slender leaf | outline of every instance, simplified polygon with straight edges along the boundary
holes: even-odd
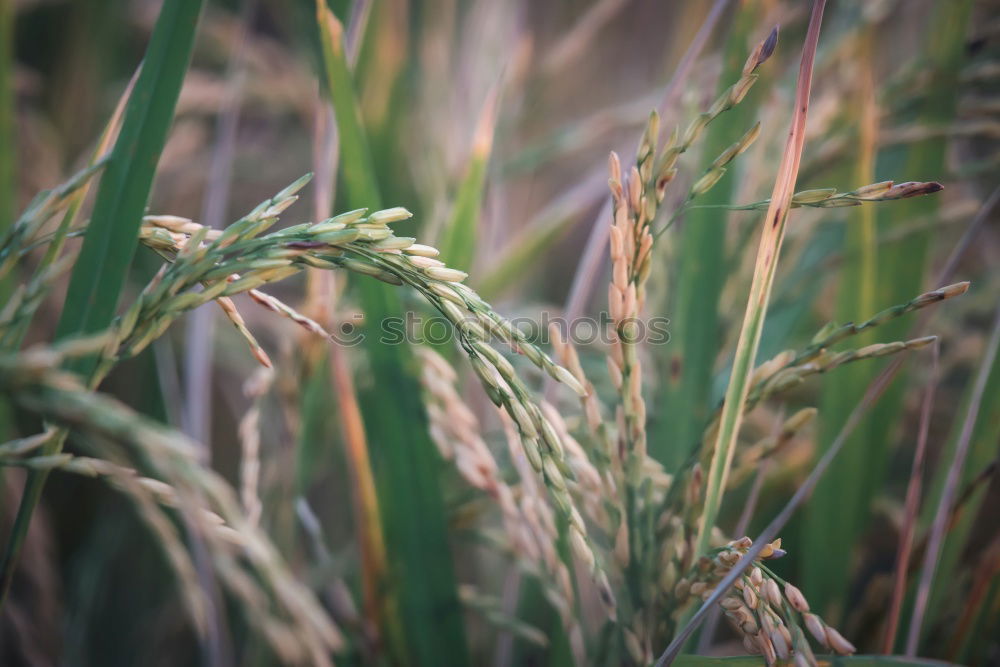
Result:
[[[724,212],[707,209],[695,209],[687,216],[679,234],[677,290],[669,311],[672,324],[663,412],[670,417],[652,422],[651,454],[673,472],[682,462],[709,417],[712,375],[720,341],[718,303],[726,277],[725,243],[728,215]],[[723,151],[738,140],[753,120],[757,85],[745,100],[728,111],[726,122],[712,123],[706,132],[703,163],[706,167]],[[747,2],[739,11],[727,42],[724,71],[720,78],[720,92],[740,78],[753,28],[757,26],[757,2]],[[737,179],[729,172],[699,202],[708,205],[721,205],[731,203]]]
[[[165,142],[184,75],[190,59],[196,26],[202,4],[201,0],[177,0],[164,5],[153,32],[144,63],[125,112],[121,130],[98,190],[89,230],[73,270],[57,334],[59,339],[103,330],[111,323],[138,241],[138,231],[158,161]],[[32,471],[29,476],[2,563],[2,597],[9,589],[17,557],[27,531],[31,515],[40,498],[46,477],[46,472]],[[73,363],[71,370],[88,375],[96,368],[95,358],[81,358]],[[46,454],[55,454],[62,446],[65,438],[55,438],[46,448]]]
[[[451,217],[444,231],[444,235],[440,244],[441,258],[447,265],[467,272],[472,263],[475,253],[483,194],[497,110],[497,91],[493,90],[489,95],[478,122],[465,175],[458,189]]]
[[[756,265],[745,315],[739,338],[707,481],[705,501],[699,526],[696,553],[703,554],[708,550],[712,531],[716,523],[743,414],[743,408],[749,389],[749,380],[753,369],[784,234],[784,230],[805,138],[804,133],[812,79],[812,71],[825,2],[821,0],[815,0],[801,60],[790,132],[772,193],[770,205],[764,219]]]
[[[963,509],[950,527],[942,548],[925,615],[924,625],[929,629],[945,609],[952,608],[949,603],[961,602],[964,598],[955,582],[968,583],[969,568],[962,562],[962,556],[974,534],[977,518],[988,490],[982,484],[964,503]],[[965,464],[959,478],[959,488],[966,488],[980,472],[997,458],[997,443],[1000,438],[1000,357],[992,362],[978,416],[971,434]],[[922,525],[929,528],[938,509],[941,497],[944,492],[949,465],[939,465],[923,502]],[[956,419],[946,448],[942,451],[940,461],[951,462],[964,425],[962,418]],[[956,415],[966,415],[975,386],[971,381]],[[925,648],[934,650],[936,646],[928,638],[925,642]]]
[[[461,665],[469,662],[447,536],[446,518],[438,480],[438,455],[429,438],[418,386],[412,373],[414,364],[409,348],[379,340],[380,327],[389,317],[399,317],[404,311],[396,289],[372,280],[359,283],[359,292],[369,325],[363,345],[370,364],[369,383],[359,391],[366,432],[374,446],[371,454],[388,552],[392,553],[391,584],[398,600],[406,646],[395,655],[421,665]],[[343,51],[342,26],[321,0],[316,0],[328,89],[335,109],[340,140],[340,169],[342,202],[346,208],[380,207],[381,200],[366,136],[362,126],[350,71]]]

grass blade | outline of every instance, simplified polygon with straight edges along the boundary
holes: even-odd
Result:
[[[138,241],[138,231],[160,154],[163,148],[185,72],[190,59],[196,26],[202,4],[201,0],[179,0],[164,5],[153,33],[142,69],[126,109],[120,133],[98,190],[90,228],[74,266],[64,307],[57,331],[58,338],[101,331],[111,323]],[[33,471],[29,476],[0,570],[0,602],[5,597],[11,583],[18,554],[27,531],[31,515],[39,500],[46,477],[45,472]],[[83,358],[72,364],[71,369],[83,374],[90,374],[96,366],[95,358]],[[46,449],[46,454],[54,454],[62,447],[63,438],[56,438]]]
[[[362,573],[362,588],[365,616],[372,629],[383,627],[383,632],[394,638],[388,605],[383,610],[387,567],[383,531],[362,416],[346,347],[335,343],[326,351],[315,349],[305,355],[309,366],[308,386],[301,404],[302,426],[314,431],[330,422],[329,405],[335,402],[350,482],[355,528]],[[333,214],[337,131],[333,121],[332,107],[327,103],[317,107],[314,160],[317,182],[314,192],[314,211],[317,221]],[[309,279],[309,308],[326,326],[335,327],[332,314],[338,291],[337,276],[329,272],[311,272]],[[302,497],[308,489],[308,475],[316,465],[316,450],[328,439],[303,434],[299,442],[297,496]],[[345,41],[348,63],[354,62],[370,7],[370,2],[356,2]],[[316,341],[317,347],[326,341]]]
[[[473,262],[478,234],[479,217],[497,113],[499,90],[495,87],[489,94],[481,113],[475,132],[468,164],[465,175],[459,187],[451,217],[447,225],[440,245],[441,259],[450,266],[467,272]]]
[[[15,214],[16,204],[15,200],[16,192],[15,174],[16,146],[14,139],[14,102],[15,98],[13,76],[14,41],[13,37],[14,11],[14,0],[0,0],[0,147],[0,213],[0,233],[5,232],[12,222]]]
[[[922,402],[918,439],[907,489],[904,507],[904,516],[900,533],[893,578],[892,597],[882,648],[883,653],[890,654],[893,650],[904,599],[918,511],[924,472],[931,413],[938,382],[939,344],[935,343],[933,347],[932,366]]]
[[[126,111],[121,130],[99,188],[89,231],[73,270],[64,308],[57,331],[57,338],[100,331],[110,323],[138,241],[137,236],[142,214],[148,198],[157,162],[173,117],[173,111],[190,57],[197,19],[202,5],[201,0],[180,0],[164,6],[151,39],[143,67]],[[93,369],[94,362],[82,361],[74,370],[85,374]]]
[[[705,502],[700,522],[696,553],[705,553],[710,545],[711,532],[717,518],[743,414],[743,406],[749,390],[749,382],[760,338],[784,233],[785,224],[792,196],[805,137],[804,132],[810,92],[813,66],[825,1],[815,0],[801,60],[791,127],[764,223],[756,264],[745,316],[738,342],[707,482]]]
[[[652,454],[671,472],[682,464],[687,455],[689,445],[697,440],[699,431],[708,419],[713,371],[719,344],[718,304],[725,278],[725,233],[728,215],[708,209],[696,209],[687,216],[679,235],[677,290],[670,312],[674,323],[664,401],[669,419],[653,421]],[[719,94],[732,82],[739,79],[758,14],[756,1],[742,7],[727,42],[724,71],[720,78]],[[729,110],[727,122],[711,124],[706,132],[703,162],[707,165],[726,148],[736,142],[751,124],[755,105],[752,100],[746,100]],[[702,197],[705,205],[725,204],[731,201],[736,182],[731,172]]]
[[[923,565],[906,644],[906,656],[912,656],[916,654],[929,598],[937,569],[943,541],[953,504],[957,495],[962,474],[985,391],[1000,345],[1000,308],[997,308],[991,335],[971,395],[960,435],[954,450],[936,512],[924,558]]]
[[[447,537],[446,516],[438,482],[437,453],[427,434],[426,419],[417,382],[408,372],[414,366],[408,346],[387,344],[379,340],[376,329],[371,329],[363,345],[369,356],[371,385],[359,393],[367,436],[377,444],[371,454],[383,523],[386,548],[394,555],[390,582],[398,598],[400,615],[406,638],[405,654],[418,664],[435,665],[468,664],[464,632]],[[340,138],[340,158],[343,201],[347,208],[378,207],[381,203],[366,135],[362,126],[350,72],[343,50],[342,27],[322,0],[316,0],[326,78],[335,110]],[[358,285],[367,320],[378,324],[403,312],[398,292],[391,287],[368,279]],[[386,400],[385,388],[393,387],[393,400]]]

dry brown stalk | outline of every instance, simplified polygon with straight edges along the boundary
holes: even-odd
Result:
[[[274,372],[269,367],[261,367],[244,382],[243,393],[251,401],[251,405],[240,422],[238,429],[241,445],[241,464],[240,468],[241,490],[241,498],[248,522],[252,525],[257,525],[260,519],[262,507],[258,491],[261,464],[260,453],[260,421],[263,399],[269,390],[274,378]]]

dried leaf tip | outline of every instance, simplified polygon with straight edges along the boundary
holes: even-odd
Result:
[[[938,182],[905,182],[894,185],[886,194],[885,199],[898,199],[924,195],[935,193],[943,190],[943,185]]]
[[[944,298],[949,298],[961,295],[968,291],[970,285],[970,281],[961,281],[963,282],[956,283],[943,287],[938,290],[943,294]]]
[[[933,290],[920,295],[913,300],[914,305],[921,307],[947,299],[962,295],[969,289],[970,283],[967,281],[962,281]]]
[[[758,61],[758,65],[761,64],[769,58],[773,53],[777,44],[780,25],[775,25],[764,42],[761,51]]]
[[[768,37],[759,44],[750,55],[745,64],[743,70],[743,75],[746,76],[754,71],[772,55],[776,47],[778,39],[779,27],[776,25],[769,34]]]

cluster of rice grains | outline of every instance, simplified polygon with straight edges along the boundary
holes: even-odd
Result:
[[[603,447],[609,485],[621,489],[621,496],[611,505],[618,525],[612,527],[616,560],[621,567],[629,602],[627,615],[622,620],[624,643],[631,659],[638,663],[650,663],[655,645],[667,630],[663,620],[672,605],[658,584],[664,572],[686,568],[693,556],[688,548],[675,564],[675,555],[689,544],[680,530],[658,531],[656,523],[677,520],[692,526],[700,488],[700,469],[689,469],[674,483],[647,454],[646,415],[639,351],[645,288],[650,272],[654,231],[652,227],[669,184],[676,175],[678,158],[696,142],[710,122],[743,99],[757,79],[756,70],[774,51],[777,35],[774,31],[748,56],[739,80],[690,123],[682,135],[676,129],[660,148],[659,116],[652,114],[637,151],[636,164],[624,174],[619,157],[612,152],[609,161],[609,182],[613,204],[610,246],[612,277],[608,292],[609,314],[614,327],[608,360],[610,378],[619,395],[616,411],[616,435],[612,440],[593,403],[583,402],[591,430]],[[691,188],[687,201],[709,190],[724,173],[728,164],[750,146],[760,131],[755,125],[735,144],[721,154]],[[670,491],[685,487],[686,511],[669,517],[662,510]],[[571,369],[580,369],[574,353],[563,341],[557,347],[561,359]],[[679,536],[682,546],[672,542]]]
[[[609,376],[618,395],[613,427],[603,421],[601,407],[592,384],[585,377],[575,350],[554,326],[550,335],[558,359],[587,390],[581,398],[597,478],[594,487],[602,490],[605,512],[595,522],[608,535],[624,597],[618,622],[627,657],[636,664],[652,663],[653,650],[673,634],[676,623],[694,599],[706,597],[752,543],[746,537],[704,554],[696,553],[694,541],[704,502],[703,473],[718,426],[718,413],[707,425],[702,441],[674,479],[646,454],[646,418],[640,354],[641,320],[653,242],[660,231],[652,228],[669,182],[675,177],[677,157],[688,149],[712,120],[743,98],[756,78],[755,70],[774,50],[774,32],[749,55],[740,80],[722,94],[709,110],[696,117],[682,134],[675,131],[659,149],[659,118],[652,114],[638,150],[636,164],[625,173],[617,155],[611,154],[609,165],[613,212],[610,240],[612,276],[608,291],[609,312],[614,328],[608,359]],[[797,620],[801,621],[821,647],[846,655],[854,646],[810,612],[802,594],[759,562],[720,604],[753,653],[761,653],[770,664],[781,658],[811,664],[817,663]],[[883,311],[865,323],[825,327],[802,353],[787,351],[756,369],[745,411],[750,411],[762,400],[800,384],[809,375],[829,371],[843,364],[923,347],[934,340],[933,336],[873,345],[833,353],[829,347],[870,327],[964,292],[969,285],[961,283],[923,294],[912,301]],[[939,184],[883,182],[842,194],[830,189],[797,193],[792,205],[826,207],[850,206],[933,193],[940,189]],[[815,417],[816,408],[803,408],[787,419],[776,434],[741,448],[731,486],[746,478],[762,458],[774,455]],[[748,148],[760,133],[757,124],[715,159],[703,175],[694,182],[678,211],[718,182],[729,163]],[[764,549],[764,560],[781,555],[780,540]],[[726,543],[716,529],[713,544]]]
[[[82,427],[121,444],[141,446],[160,481],[114,461],[61,454],[54,458],[33,455],[52,433],[2,445],[0,459],[17,465],[103,476],[131,496],[163,543],[183,585],[195,625],[204,626],[205,609],[189,555],[159,507],[203,503],[194,514],[224,585],[251,610],[271,609],[253,620],[281,656],[294,661],[307,655],[320,665],[342,644],[339,633],[305,587],[292,578],[259,526],[260,403],[271,380],[271,360],[249,330],[232,297],[245,292],[256,303],[317,335],[332,338],[322,325],[259,288],[309,269],[342,269],[415,290],[454,326],[458,343],[502,420],[514,475],[505,475],[476,418],[456,387],[458,377],[447,359],[426,347],[416,348],[432,439],[469,485],[485,493],[500,510],[502,533],[481,532],[508,550],[521,568],[536,577],[560,618],[577,661],[586,661],[585,636],[571,563],[556,548],[563,538],[603,603],[603,619],[633,664],[649,664],[694,601],[706,598],[752,545],[747,537],[731,542],[715,529],[711,551],[699,554],[694,545],[705,499],[703,475],[719,425],[716,412],[684,466],[672,477],[647,452],[641,356],[641,320],[654,243],[656,218],[680,159],[714,119],[744,98],[777,42],[773,32],[749,55],[739,79],[681,132],[675,130],[661,147],[658,116],[651,115],[633,165],[625,169],[614,153],[609,162],[613,214],[610,231],[611,279],[607,298],[613,329],[607,362],[615,396],[610,421],[572,346],[555,326],[550,335],[558,364],[463,282],[467,274],[444,265],[437,249],[395,234],[390,225],[411,217],[406,209],[355,210],[325,220],[270,231],[310,178],[303,177],[224,230],[213,230],[182,217],[146,216],[139,238],[168,261],[104,336],[0,360],[0,388],[57,423]],[[243,466],[241,497],[197,459],[194,445],[88,390],[76,378],[57,370],[63,356],[98,353],[99,363],[91,387],[120,360],[140,353],[184,313],[211,301],[219,305],[264,368],[245,388],[253,404],[242,424]],[[766,561],[782,554],[779,540],[768,547],[719,604],[748,649],[772,663],[779,659],[816,664],[806,633],[822,648],[848,654],[854,647],[811,611],[802,593],[767,568]],[[961,283],[929,292],[858,324],[825,327],[802,352],[785,351],[755,370],[744,409],[748,413],[762,401],[842,364],[921,347],[934,339],[925,337],[833,352],[830,347],[863,330],[966,291]],[[497,340],[579,396],[583,415],[578,442],[558,409],[537,399],[506,356],[492,346]],[[62,189],[42,196],[0,244],[0,276],[29,249],[42,242],[41,222],[92,173],[86,171]],[[883,182],[841,194],[829,189],[796,193],[792,205],[826,208],[903,198],[937,191],[938,184]],[[763,458],[774,455],[812,420],[816,409],[803,408],[787,419],[775,435],[741,447],[729,486],[746,478]],[[0,338],[5,339],[27,321],[62,266],[59,262],[12,298],[0,316]],[[721,154],[693,184],[673,215],[711,188],[760,133],[757,124]],[[465,586],[463,597],[493,620],[537,639],[538,632],[506,616],[489,596]]]
[[[584,521],[568,489],[576,476],[559,429],[543,411],[510,362],[489,343],[497,338],[554,378],[583,396],[585,389],[574,376],[528,340],[523,333],[496,312],[472,290],[461,283],[467,274],[444,266],[435,248],[415,243],[415,239],[395,236],[388,225],[411,217],[405,209],[395,208],[369,214],[361,209],[317,223],[298,225],[265,235],[259,235],[277,221],[277,215],[295,200],[295,193],[308,180],[303,178],[222,232],[211,231],[191,221],[170,216],[147,216],[143,225],[142,241],[171,260],[118,323],[115,349],[123,356],[135,354],[161,333],[178,314],[213,299],[227,299],[238,292],[249,292],[256,302],[295,321],[312,332],[327,335],[319,324],[256,288],[280,280],[307,267],[348,270],[392,284],[412,286],[454,326],[461,344],[492,402],[504,410],[518,430],[523,455],[548,490],[556,508],[567,521],[568,539],[574,554],[591,575],[611,618],[615,614],[615,597],[587,535]],[[467,415],[455,415],[453,406],[447,436],[435,435],[443,454],[452,454],[464,477],[475,486],[494,494],[502,494],[488,463],[489,451],[472,437]],[[230,302],[222,301],[223,308],[263,364],[269,362]],[[425,385],[439,390],[428,394],[440,398],[441,383],[430,380],[425,372]],[[425,354],[426,368],[442,369],[442,363]],[[461,448],[449,448],[444,442],[460,442]],[[202,291],[190,290],[200,284]]]
[[[780,660],[794,660],[797,665],[814,665],[818,662],[800,625],[805,626],[818,644],[825,649],[844,655],[853,653],[856,649],[837,630],[824,623],[820,617],[810,612],[808,603],[797,587],[781,579],[766,566],[765,562],[784,555],[780,539],[765,546],[757,561],[737,582],[720,604],[727,620],[736,632],[742,636],[744,646],[748,652],[762,655],[769,666]],[[698,559],[691,571],[677,583],[675,590],[679,602],[683,603],[692,598],[708,599],[717,584],[752,546],[751,538],[743,537],[714,550]]]
[[[569,492],[578,475],[592,481],[596,475],[555,411],[543,412],[509,361],[487,342],[497,337],[555,379],[583,395],[584,387],[462,282],[467,274],[447,267],[436,258],[438,250],[395,235],[388,225],[411,217],[402,207],[378,211],[355,210],[318,223],[301,224],[268,233],[309,179],[306,175],[224,230],[212,230],[183,217],[155,215],[144,218],[139,239],[168,260],[106,334],[87,341],[82,354],[98,354],[99,362],[91,384],[96,384],[121,360],[140,353],[184,313],[213,300],[218,303],[263,366],[270,368],[271,360],[251,334],[231,297],[247,292],[256,303],[289,319],[316,335],[330,336],[320,324],[258,288],[311,268],[348,270],[389,283],[414,287],[455,326],[461,344],[491,399],[504,411],[518,434],[513,460],[524,462],[519,500],[502,480],[486,446],[472,434],[471,412],[456,414],[457,394],[447,392],[447,363],[425,351],[425,386],[448,412],[448,431],[434,440],[461,444],[450,451],[467,481],[495,496],[505,514],[510,534],[523,533],[515,545],[539,573],[554,580],[549,597],[559,602],[577,654],[583,656],[583,638],[576,621],[570,573],[553,547],[558,536],[552,508],[564,517],[572,552],[590,573],[610,616],[614,616],[615,598],[587,536],[584,521]],[[145,425],[108,407],[99,395],[92,396],[103,409],[90,411],[94,418],[114,417],[111,435],[130,443],[140,436],[150,443],[165,442],[165,450],[182,456],[184,473],[197,473],[198,483],[183,497],[208,497],[227,508],[224,521],[207,521],[211,534],[248,547],[271,569],[273,549],[255,526],[260,509],[256,486],[259,467],[258,402],[267,385],[263,375],[247,388],[255,402],[241,429],[245,458],[243,501],[247,517],[239,509],[232,491],[196,460],[196,448],[179,437],[151,438]],[[289,629],[271,618],[259,626],[281,655],[289,657],[306,648],[318,662],[323,649],[339,647],[339,636],[329,624],[297,645]],[[65,455],[53,460],[30,456],[49,436],[8,448],[20,466],[110,475],[110,468]],[[0,262],[10,267],[40,235],[39,215],[26,216],[3,241]],[[27,398],[30,388],[22,383],[20,365],[0,364],[0,387]],[[71,375],[57,374],[49,379],[81,401],[89,396]],[[193,571],[182,547],[170,551],[181,580],[192,580]],[[11,324],[23,320],[29,303],[23,298],[6,309]],[[46,350],[38,353],[52,370],[58,365],[61,353]],[[237,596],[253,594],[246,581],[228,580]],[[202,627],[205,614],[192,602],[192,618]],[[56,205],[65,194],[58,190],[45,199]],[[128,488],[148,489],[156,480],[143,481]],[[56,271],[36,290],[43,295]],[[30,361],[35,357],[23,355],[10,363]],[[548,490],[552,503],[539,490],[542,484]],[[121,486],[129,478],[114,474]],[[179,479],[161,471],[173,483]],[[72,415],[62,419],[76,424]],[[225,570],[237,578],[235,568]]]
[[[176,577],[182,599],[195,631],[203,637],[209,632],[212,606],[195,568],[195,561],[177,525],[163,508],[175,508],[183,516],[191,538],[203,544],[220,586],[239,603],[250,624],[286,664],[332,665],[330,654],[344,647],[343,635],[306,585],[293,575],[266,534],[241,507],[230,484],[200,461],[200,447],[179,433],[162,427],[108,396],[89,390],[75,374],[60,369],[67,359],[94,354],[113,336],[103,335],[95,338],[70,340],[56,347],[32,347],[18,354],[0,354],[0,390],[22,409],[42,415],[47,421],[91,435],[78,442],[100,458],[69,454],[37,455],[37,450],[59,433],[56,428],[20,443],[7,443],[0,452],[4,465],[18,465],[37,470],[53,470],[105,479],[128,498],[157,541]]]

